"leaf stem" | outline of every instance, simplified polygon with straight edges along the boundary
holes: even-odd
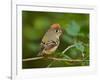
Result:
[[[74,45],[71,45],[66,48],[62,53],[63,54],[69,50],[70,48],[75,47],[75,43]]]

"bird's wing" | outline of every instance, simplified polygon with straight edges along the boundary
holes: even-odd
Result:
[[[48,43],[46,44],[44,49],[46,50],[50,50],[56,46],[57,46],[56,42],[52,41],[48,41]]]
[[[39,53],[38,56],[40,56],[44,54],[47,54],[45,53],[51,50],[53,51],[53,48],[57,46],[56,42],[52,41],[48,41],[47,43],[41,42],[41,48]]]
[[[42,52],[45,47],[45,43],[43,42],[41,42],[40,47],[40,53],[39,51],[38,56],[42,55]]]

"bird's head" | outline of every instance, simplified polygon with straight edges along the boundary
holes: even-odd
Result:
[[[60,37],[62,33],[62,30],[60,25],[56,23],[57,24],[52,24],[50,30],[58,37]]]

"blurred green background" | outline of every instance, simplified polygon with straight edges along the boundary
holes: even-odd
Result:
[[[22,11],[22,59],[31,58],[32,58],[36,57],[39,52],[41,40],[46,31],[49,29],[52,24],[56,23],[60,24],[62,29],[63,29],[63,34],[60,39],[60,43],[59,47],[56,51],[54,55],[54,56],[59,57],[65,59],[75,59],[84,60],[82,61],[75,61],[71,62],[67,61],[56,61],[45,59],[36,60],[28,61],[23,61],[22,63],[22,67],[23,69],[36,68],[54,67],[61,67],[84,66],[88,66],[89,64],[89,14],[74,13],[70,13],[46,12],[27,11]],[[74,44],[76,46],[70,49],[63,55],[61,53],[65,48]],[[84,57],[82,56],[83,54],[84,56]]]

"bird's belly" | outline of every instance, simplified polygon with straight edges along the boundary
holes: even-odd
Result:
[[[51,54],[56,50],[58,46],[55,46],[55,47],[51,49],[48,51],[46,51],[46,54]]]

